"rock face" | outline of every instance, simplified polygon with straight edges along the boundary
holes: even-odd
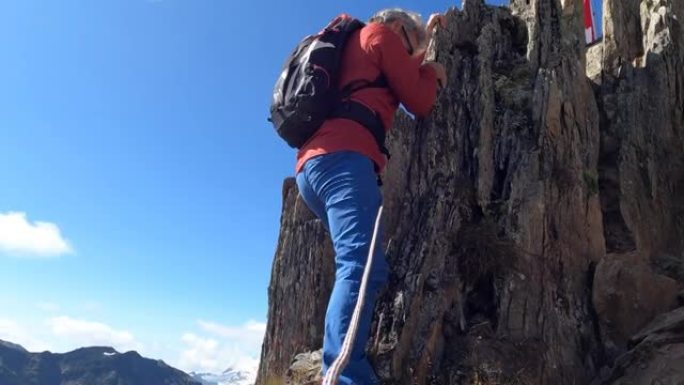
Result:
[[[83,348],[64,354],[54,354],[49,352],[35,353],[30,353],[18,345],[11,344],[0,341],[0,385],[79,385],[83,384],[94,385],[200,385],[200,382],[194,381],[188,375],[161,362],[141,357],[138,353],[132,351],[119,354],[114,349],[107,347],[97,347]]]
[[[637,254],[629,254],[617,255],[610,254],[599,263],[596,270],[594,283],[593,298],[595,310],[598,316],[602,339],[606,354],[613,358],[622,353],[633,335],[638,332],[656,316],[677,306],[677,295],[680,285],[677,281],[669,277],[654,273],[651,267],[643,262],[644,258]]]
[[[682,4],[679,0],[605,0],[605,44],[593,49],[588,64],[584,42],[581,0],[512,0],[509,8],[486,7],[481,0],[465,0],[462,9],[448,12],[448,27],[438,33],[428,56],[447,65],[450,79],[430,118],[416,121],[400,114],[389,139],[392,156],[385,176],[384,199],[386,218],[385,246],[392,271],[389,284],[378,302],[368,349],[379,376],[389,384],[588,384],[595,380],[623,384],[651,384],[648,372],[643,370],[639,381],[627,380],[609,368],[630,365],[627,356],[643,345],[629,339],[660,313],[676,308],[684,270],[684,40]],[[326,232],[298,198],[293,180],[285,181],[281,231],[269,291],[269,319],[257,384],[298,383],[288,368],[298,354],[321,349],[323,317],[333,278],[332,252]],[[660,340],[662,350],[684,335],[682,328],[667,333],[680,336]],[[655,354],[653,360],[679,358]]]
[[[648,384],[682,384],[684,380],[684,307],[660,316],[641,332],[633,337],[631,343],[633,347],[630,351],[622,356],[616,361],[614,370],[608,379],[603,382],[615,385]]]
[[[606,18],[606,41],[603,51],[603,72],[597,80],[597,91],[601,115],[601,159],[599,173],[607,252],[621,252],[636,249],[647,258],[671,249],[681,249],[682,237],[683,206],[682,187],[684,171],[681,154],[684,143],[684,74],[682,70],[684,59],[684,27],[681,1],[614,1],[606,1],[605,9],[617,18]]]
[[[334,280],[334,266],[332,245],[329,236],[320,223],[299,197],[294,179],[289,179],[284,182],[283,193],[283,212],[281,220],[281,230],[271,275],[271,282],[269,288],[269,303],[268,322],[261,357],[261,363],[257,379],[257,384],[280,384],[295,354],[319,349],[322,345],[323,337],[323,324],[327,302]]]

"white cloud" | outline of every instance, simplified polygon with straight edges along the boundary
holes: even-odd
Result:
[[[201,336],[196,333],[185,333],[181,340],[185,345],[177,364],[180,369],[188,371],[219,373],[229,368],[251,372],[255,372],[258,365],[258,358],[266,327],[266,324],[253,321],[248,322],[241,326],[226,326],[211,322],[199,320],[198,325],[203,332],[210,336]]]
[[[111,346],[120,352],[135,350],[148,358],[161,359],[180,370],[201,372],[220,373],[229,368],[255,374],[258,366],[261,347],[266,325],[259,322],[251,321],[239,326],[228,326],[206,321],[197,321],[195,329],[183,334],[180,339],[175,340],[165,339],[161,340],[147,339],[143,342],[137,339],[131,331],[115,328],[105,323],[62,315],[45,319],[41,324],[29,324],[16,319],[0,318],[0,339],[19,344],[30,351],[37,352],[46,350],[61,353],[88,346]],[[36,305],[42,309],[57,310],[59,305],[48,302],[44,302]]]
[[[207,372],[221,372],[224,368],[219,363],[219,342],[213,339],[205,338],[200,337],[192,333],[185,333],[181,340],[186,345],[186,349],[182,352],[180,360],[180,365],[194,371]]]
[[[20,345],[26,349],[33,352],[39,352],[49,350],[49,345],[36,336],[31,332],[29,327],[14,320],[8,319],[0,318],[0,339],[3,340]]]
[[[119,351],[126,351],[133,350],[140,351],[143,347],[141,343],[136,340],[131,332],[123,330],[117,330],[108,325],[103,323],[76,319],[66,316],[50,318],[47,323],[50,328],[53,335],[68,342],[70,349],[87,346],[110,346]]]
[[[239,327],[233,327],[225,326],[215,323],[201,320],[197,322],[204,331],[226,338],[228,338],[251,342],[260,344],[263,339],[267,324],[254,321],[250,321]]]
[[[63,353],[83,347],[98,346],[112,346],[117,350],[123,352],[131,350],[141,351],[144,347],[129,331],[117,330],[106,324],[63,316],[44,319],[41,324],[33,324],[29,322],[21,322],[16,319],[0,318],[0,339],[18,344],[32,352],[39,352],[47,350],[57,353]],[[42,303],[49,308],[54,304]]]
[[[26,213],[20,212],[9,212],[5,213],[0,213],[0,252],[5,252],[9,254],[42,257],[54,257],[72,252],[72,249],[68,241],[63,238],[57,225],[47,222],[37,221],[31,224],[27,219]]]

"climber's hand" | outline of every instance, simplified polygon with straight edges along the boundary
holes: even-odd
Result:
[[[442,88],[446,85],[447,79],[445,66],[440,63],[436,62],[426,62],[425,64],[430,66],[434,69],[436,74],[439,87]]]
[[[439,27],[444,28],[446,27],[446,16],[442,14],[436,13],[430,16],[428,21],[426,25],[426,31],[428,38],[431,38],[434,32],[434,29],[439,26]]]

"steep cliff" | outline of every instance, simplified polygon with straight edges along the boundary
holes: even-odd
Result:
[[[447,65],[450,79],[430,118],[416,121],[400,114],[390,136],[391,160],[385,177],[386,249],[392,271],[389,285],[379,300],[368,349],[381,379],[396,384],[540,384],[641,383],[684,381],[684,373],[672,375],[683,365],[684,333],[678,313],[653,321],[659,314],[675,309],[684,278],[684,57],[683,4],[678,0],[605,0],[605,41],[588,52],[584,44],[581,0],[512,0],[509,8],[489,7],[480,0],[465,0],[462,9],[448,11],[448,28],[439,32],[428,56]],[[284,184],[281,229],[269,290],[269,319],[257,384],[306,382],[289,368],[297,354],[318,350],[322,342],[322,323],[333,278],[332,251],[324,229],[299,199],[292,179]],[[625,376],[641,380],[625,383]],[[680,355],[661,354],[663,349]]]

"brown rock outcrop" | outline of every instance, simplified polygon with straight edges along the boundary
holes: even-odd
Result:
[[[381,379],[396,384],[588,384],[606,373],[616,357],[629,350],[628,337],[662,311],[671,310],[679,287],[674,272],[682,265],[684,225],[684,82],[684,34],[681,21],[682,2],[646,0],[606,0],[606,41],[587,60],[583,34],[581,0],[512,0],[510,8],[485,6],[481,0],[465,0],[462,10],[450,10],[448,28],[439,32],[429,55],[449,67],[449,83],[430,118],[416,121],[400,113],[388,143],[393,156],[384,179],[386,218],[385,244],[392,271],[389,284],[378,302],[368,349]],[[281,231],[269,292],[270,308],[258,384],[284,383],[288,368],[297,354],[320,349],[324,314],[333,274],[332,255],[325,231],[296,197],[296,188],[290,179],[285,184]],[[660,283],[648,295],[660,297],[658,303],[642,303],[644,310],[630,318],[629,294],[648,286],[645,280],[655,276]],[[611,287],[631,285],[628,290],[612,298]],[[669,256],[667,268],[661,264],[663,255]]]
[[[680,385],[684,383],[684,307],[668,313],[661,315],[631,340],[632,348],[616,360],[614,369],[607,379],[602,382],[598,380],[594,383],[599,383],[615,385],[636,385],[647,384]]]

